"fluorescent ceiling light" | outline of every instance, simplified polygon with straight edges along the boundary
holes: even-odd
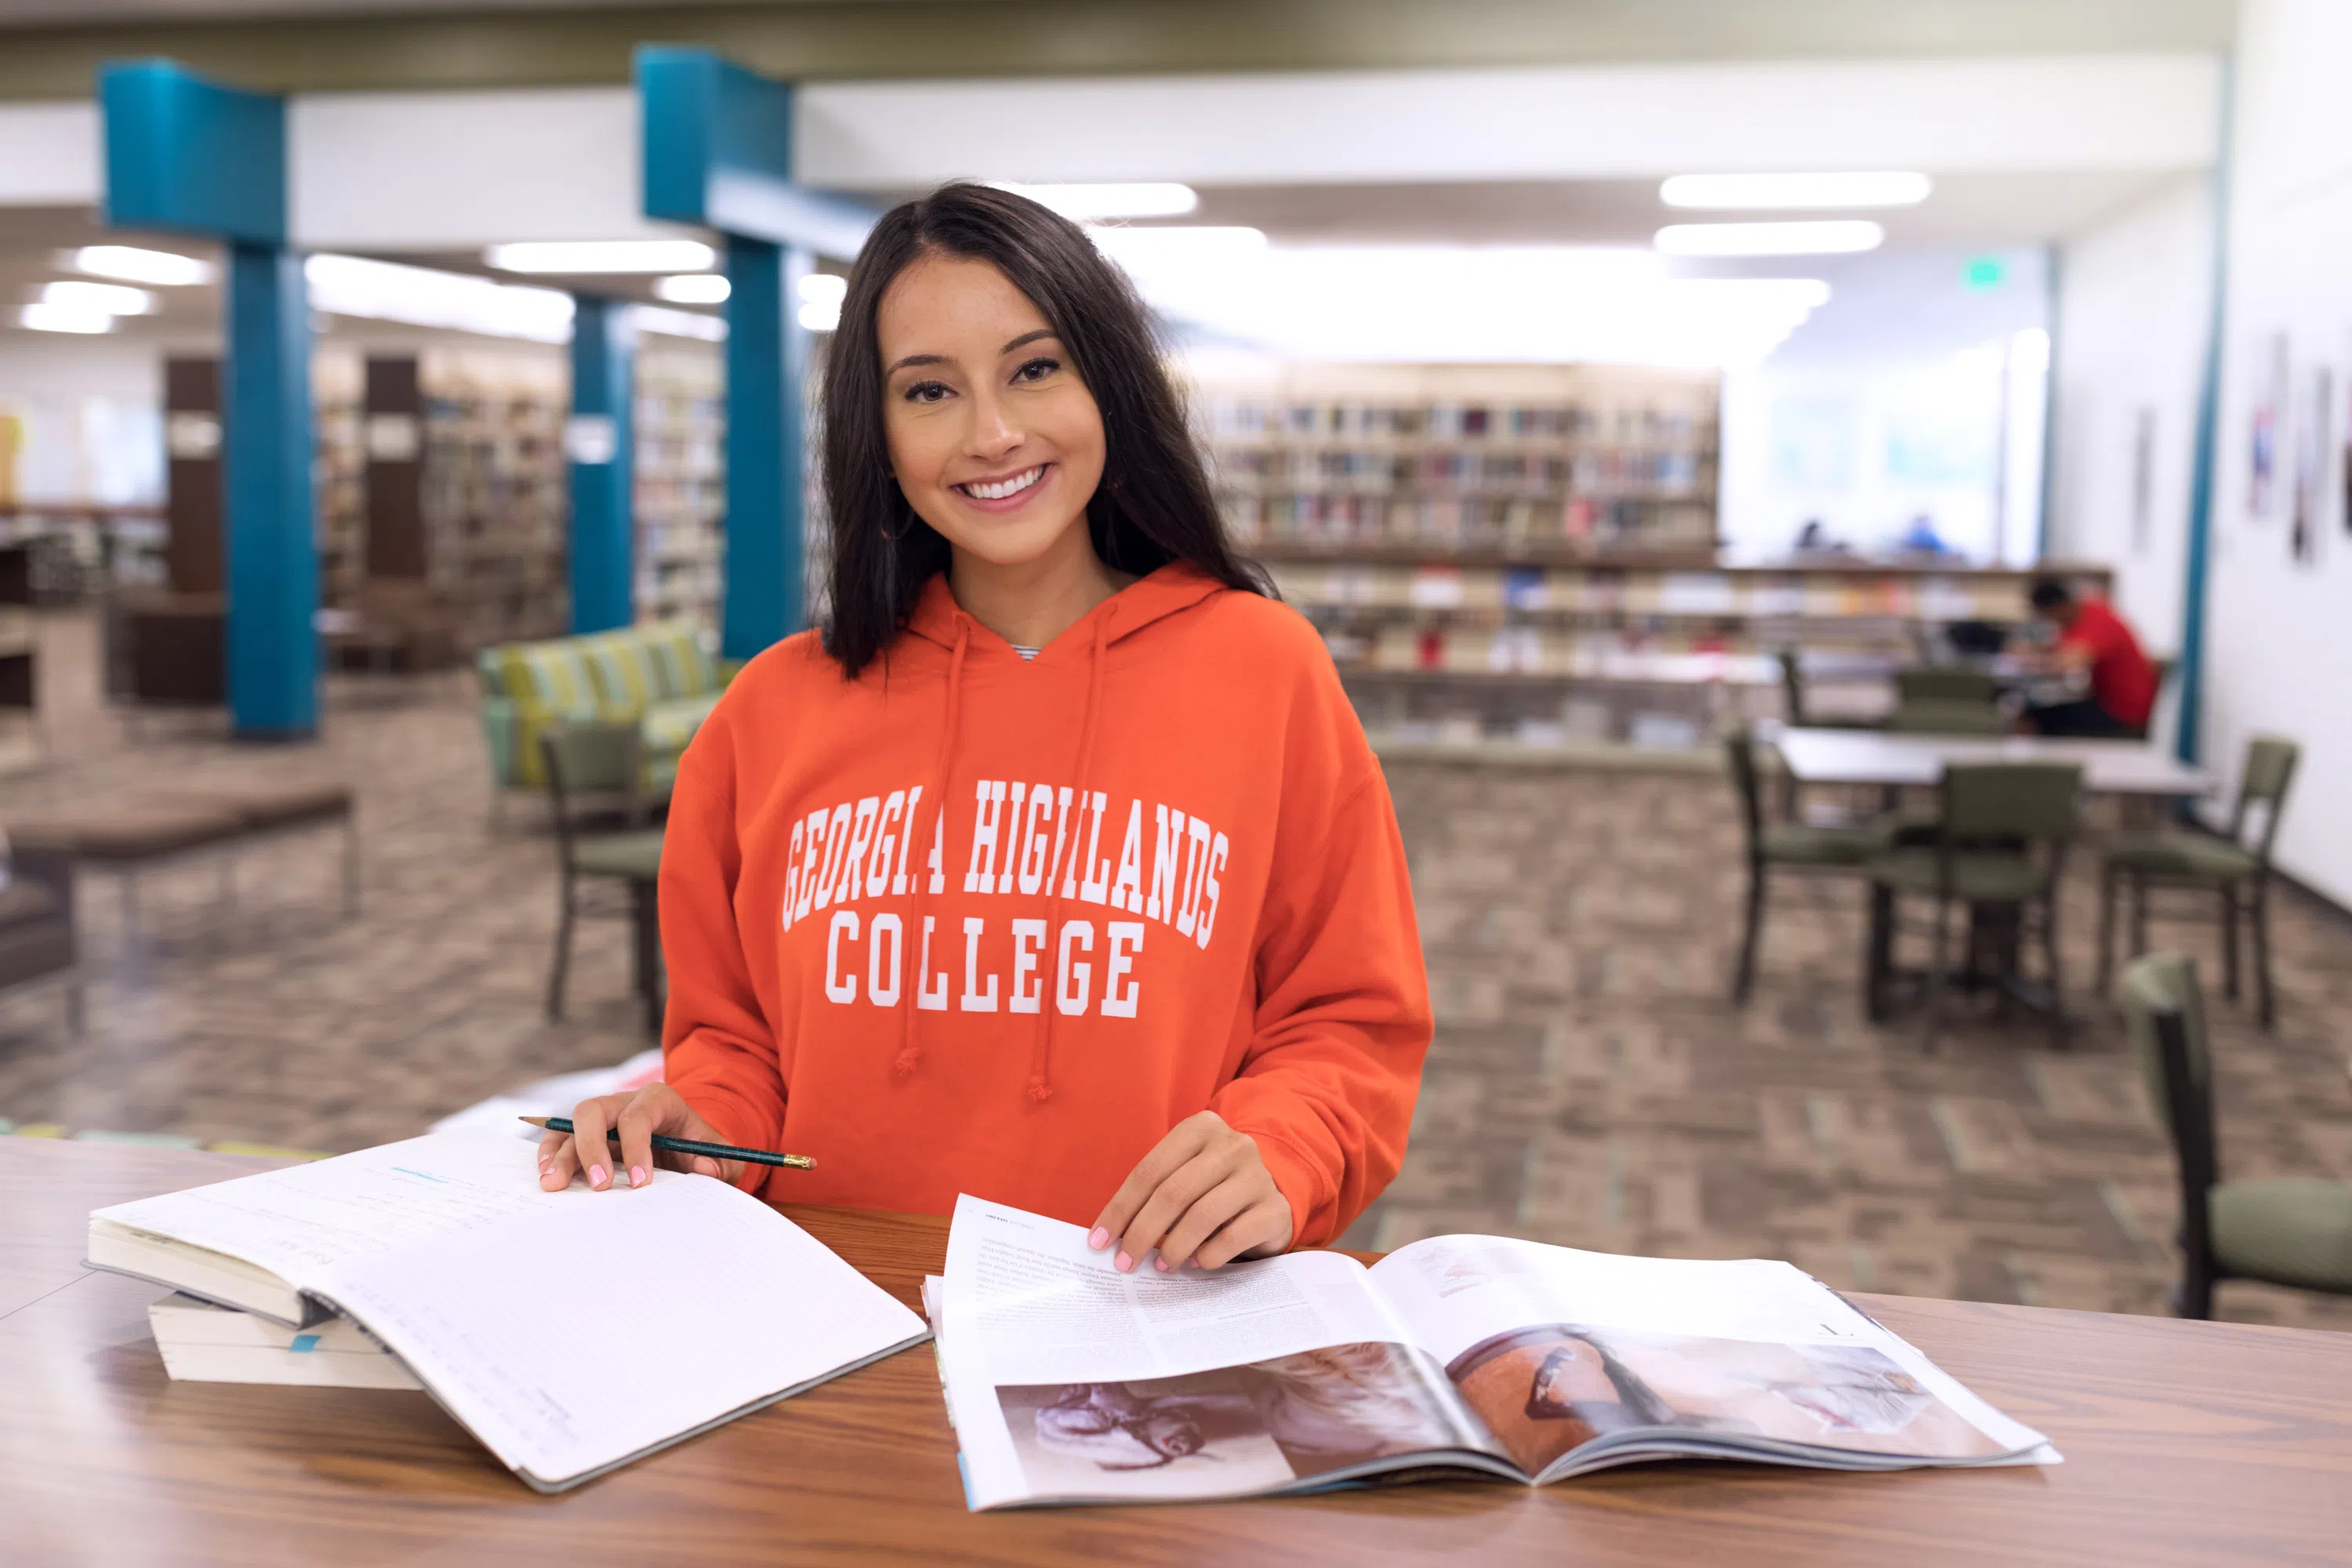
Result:
[[[1269,246],[1264,232],[1251,226],[1169,226],[1140,228],[1119,226],[1093,227],[1087,231],[1099,250],[1138,276],[1171,268],[1233,265],[1264,254]]]
[[[111,312],[82,307],[41,302],[23,306],[19,317],[20,325],[34,331],[93,334],[108,332],[113,329],[116,318]]]
[[[1654,240],[1658,250],[1669,255],[1705,257],[1746,257],[1823,254],[1866,251],[1879,247],[1885,239],[1884,226],[1868,219],[1669,225],[1658,230]]]
[[[658,298],[671,302],[688,304],[715,304],[723,302],[730,297],[730,286],[727,277],[713,273],[693,273],[660,278],[655,285],[655,292]]]
[[[100,245],[81,247],[72,253],[69,263],[74,269],[95,276],[159,286],[182,286],[205,283],[213,278],[214,268],[210,262],[173,253],[121,245]]]
[[[810,331],[831,331],[836,330],[843,302],[845,297],[847,279],[838,275],[811,272],[803,276],[796,286],[800,304],[797,315],[800,325]]]
[[[1198,208],[1199,195],[1190,185],[1171,182],[1078,183],[1033,184],[996,181],[996,187],[1032,199],[1067,217],[1077,220],[1144,217],[1180,216]]]
[[[1665,258],[1647,248],[1545,246],[1278,245],[1220,257],[1159,258],[1129,268],[1148,301],[1186,337],[1293,359],[1424,363],[1583,363],[1697,366],[1750,363],[1769,353],[1830,298],[1826,283],[1809,278],[1727,279],[1672,277]]]
[[[1911,205],[1924,201],[1932,190],[1932,181],[1925,174],[1904,172],[1686,174],[1665,179],[1659,193],[1664,205],[1679,208],[1734,210],[1850,208]]]
[[[520,242],[488,246],[484,252],[487,264],[500,270],[545,274],[684,273],[709,270],[717,258],[710,246],[690,239],[559,242]]]
[[[310,257],[304,268],[312,309],[330,313],[557,343],[568,342],[574,306],[571,295],[558,290],[498,282],[483,278],[345,256],[323,254]]]
[[[156,297],[146,290],[126,285],[77,280],[61,280],[44,284],[40,297],[42,303],[84,312],[97,312],[111,315],[135,315],[150,313],[156,308]]]
[[[728,324],[721,319],[709,315],[656,306],[636,305],[632,308],[632,319],[639,331],[715,342],[724,341],[728,334]]]

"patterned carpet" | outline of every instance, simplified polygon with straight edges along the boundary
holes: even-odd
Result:
[[[1859,1015],[1860,894],[1851,884],[1779,882],[1750,1006],[1725,1003],[1740,875],[1727,786],[1707,778],[1408,765],[1393,767],[1440,1021],[1405,1172],[1349,1239],[1381,1248],[1442,1231],[1486,1231],[1612,1250],[1681,1256],[1785,1256],[1841,1288],[2158,1312],[2171,1275],[2171,1165],[2110,1011],[2088,997],[2094,912],[2087,879],[2069,889],[2067,947],[2081,1030],[2064,1054],[2032,1019],[1998,1025],[1962,1006],[1937,1058],[1922,1057],[1914,1023],[1873,1028]],[[537,1076],[617,1061],[640,1047],[621,921],[583,925],[568,1020],[549,1025],[539,1010],[553,924],[553,852],[528,801],[495,833],[467,679],[333,682],[322,743],[283,750],[227,744],[215,720],[146,718],[131,727],[97,703],[91,623],[48,616],[42,668],[51,761],[0,785],[0,824],[8,813],[165,778],[336,778],[358,784],[366,847],[362,914],[339,918],[333,837],[289,838],[240,858],[235,910],[220,905],[213,865],[163,868],[141,884],[145,952],[126,952],[111,878],[86,879],[84,929],[95,974],[87,1037],[68,1039],[54,997],[0,1003],[0,1116],[20,1122],[341,1150],[410,1134],[436,1115]],[[2244,1011],[2213,1000],[2226,1171],[2352,1178],[2352,920],[2289,892],[2277,914],[2281,1028],[2264,1037]],[[2231,1284],[2220,1312],[2238,1320],[2352,1328],[2352,1302]],[[2158,924],[2156,934],[2213,963],[2211,926]]]

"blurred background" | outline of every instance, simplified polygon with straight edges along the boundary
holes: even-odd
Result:
[[[2231,1274],[2221,1316],[2352,1327],[2352,103],[2336,82],[2352,15],[2328,0],[772,0],[727,5],[373,0],[0,0],[0,1131],[331,1152],[646,1077],[661,973],[648,889],[675,759],[739,662],[822,613],[824,510],[806,458],[806,415],[856,247],[879,210],[952,177],[1006,183],[1086,223],[1158,312],[1232,529],[1319,628],[1388,770],[1410,853],[1440,1018],[1406,1171],[1348,1239],[1370,1248],[1464,1229],[1659,1255],[1787,1257],[1841,1287],[2124,1310],[2172,1310],[2184,1270]],[[2045,657],[2082,635],[2028,598],[2045,578],[2126,626],[2157,684],[2091,752],[2003,739],[2046,707],[2105,701],[2108,676]],[[1994,893],[1945,893],[1952,763],[2080,767],[2062,818],[2003,817]],[[2180,1152],[2202,1122],[2272,1225],[2264,1245],[2176,1234],[2204,1192]],[[2116,982],[2145,951],[2190,956],[2194,989],[2126,1006]],[[2168,1080],[2161,1024],[2185,1016],[2196,1049]]]

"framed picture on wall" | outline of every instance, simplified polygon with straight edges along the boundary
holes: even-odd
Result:
[[[2151,544],[2155,453],[2158,413],[2153,405],[2142,405],[2134,410],[2129,479],[2129,538],[2132,553],[2145,556]]]
[[[2340,524],[2347,533],[2352,533],[2352,368],[2347,368],[2345,414],[2337,452],[2336,498]],[[2347,360],[2347,365],[2352,367],[2352,360]]]
[[[2332,415],[2332,373],[2327,366],[2315,366],[2306,371],[2294,427],[2295,461],[2289,534],[2290,558],[2306,567],[2315,563],[2325,525],[2324,512],[2328,501],[2327,472],[2334,420]]]
[[[2275,495],[2281,430],[2288,391],[2288,345],[2285,334],[2279,331],[2263,340],[2256,368],[2255,397],[2252,405],[2247,505],[2249,515],[2258,520],[2271,514]]]

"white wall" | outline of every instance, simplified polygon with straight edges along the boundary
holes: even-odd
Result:
[[[88,100],[0,104],[0,205],[94,205],[100,191],[100,137],[96,103]]]
[[[2352,8],[2336,0],[2249,0],[2242,15],[2229,205],[2228,274],[2201,737],[2204,756],[2233,770],[2249,734],[2275,731],[2302,743],[2302,773],[2279,836],[2284,867],[2340,903],[2352,904],[2352,814],[2341,809],[2352,779],[2352,532],[2346,529],[2344,448],[2348,436],[2346,382],[2352,370],[2352,93],[2344,90],[2343,63],[2352,57]],[[2255,409],[2269,400],[2271,344],[2285,342],[2290,394],[2282,414],[2269,505],[2253,506],[2251,455]],[[2290,538],[2298,454],[2306,431],[2326,438],[2314,489],[2315,548],[2306,562],[2291,558]],[[2330,406],[2317,418],[2305,406],[2315,372],[2331,381]]]
[[[298,243],[311,248],[380,251],[463,249],[499,241],[659,237],[686,231],[646,219],[641,205],[639,102],[635,89],[614,87],[467,91],[307,94],[293,98],[289,114],[289,224]]]
[[[1726,372],[1718,512],[1726,545],[1743,555],[1769,557],[1785,553],[1802,522],[1817,518],[1831,536],[1868,552],[1889,549],[1916,515],[1929,516],[1940,538],[1979,563],[2000,560],[2008,534],[2031,541],[2036,531],[2041,435],[2040,401],[2003,394],[2019,333],[2042,330],[2047,320],[2047,278],[2039,250],[1985,251],[1920,247],[1850,258],[1803,258],[1801,268],[1830,282],[1832,298],[1763,362]],[[2006,270],[1996,288],[1969,288],[1967,264],[1979,256],[1999,259]]]
[[[1649,176],[1692,169],[1895,168],[1940,172],[2192,168],[2210,163],[2217,126],[2211,56],[2157,55],[1905,60],[1778,61],[1538,68],[808,84],[795,101],[795,164],[801,179],[825,187],[878,189],[918,187],[957,175],[1040,180],[1165,179],[1246,184]]]
[[[2115,602],[2154,655],[2179,652],[2198,398],[2210,324],[2213,234],[2210,181],[2194,176],[2074,237],[2065,245],[2061,266],[2051,553],[2059,558],[2107,564],[2115,571]]]

